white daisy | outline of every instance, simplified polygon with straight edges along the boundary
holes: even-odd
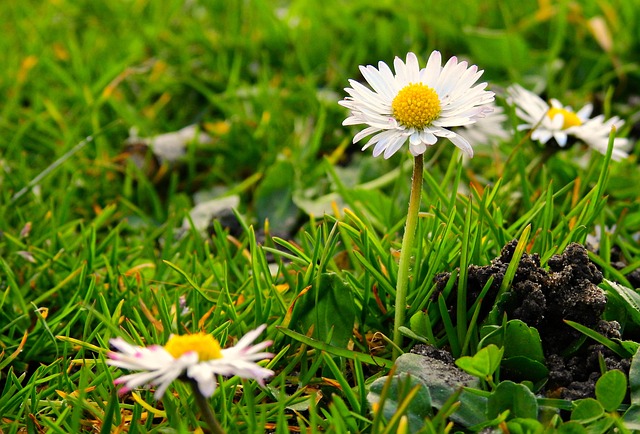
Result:
[[[385,62],[378,62],[378,70],[373,66],[360,66],[360,71],[372,89],[352,80],[348,80],[352,87],[344,89],[350,96],[338,103],[352,111],[342,125],[367,124],[366,128],[355,135],[353,143],[375,133],[362,150],[374,145],[373,155],[388,158],[395,154],[408,139],[409,149],[414,156],[422,154],[441,137],[445,137],[469,156],[473,156],[473,149],[467,140],[448,128],[468,125],[485,116],[491,109],[485,105],[494,100],[494,93],[485,90],[487,83],[475,84],[483,72],[474,65],[469,68],[466,61],[459,62],[455,56],[451,58],[441,67],[441,53],[433,50],[425,68],[420,69],[416,54],[409,52],[404,63],[398,56],[394,61],[395,76]]]
[[[212,396],[217,385],[215,375],[221,375],[255,379],[260,385],[264,386],[264,380],[275,373],[256,364],[256,361],[273,357],[273,353],[260,352],[273,343],[269,340],[255,345],[250,345],[267,326],[263,325],[248,333],[233,347],[221,349],[218,341],[209,334],[201,333],[186,335],[172,335],[164,346],[154,345],[147,347],[134,346],[119,338],[111,339],[109,343],[120,352],[109,352],[107,364],[121,368],[142,371],[117,378],[113,383],[126,385],[120,389],[121,395],[134,388],[145,386],[157,386],[154,397],[160,399],[171,382],[179,378],[191,379],[196,383],[201,394],[206,397]]]
[[[615,126],[618,131],[624,124],[624,121],[615,116],[605,121],[604,115],[599,115],[593,118],[589,118],[593,109],[593,104],[588,104],[576,112],[569,106],[564,106],[556,99],[551,99],[549,104],[535,94],[516,84],[507,89],[508,102],[515,105],[516,115],[526,123],[517,126],[517,130],[527,130],[535,128],[532,132],[531,139],[546,144],[552,137],[561,148],[566,146],[569,136],[573,136],[600,153],[606,154],[611,127]],[[628,157],[629,141],[625,138],[615,138],[613,146],[612,159],[619,160]]]

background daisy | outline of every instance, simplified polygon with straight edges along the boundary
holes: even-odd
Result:
[[[609,135],[613,125],[618,130],[624,125],[624,121],[615,116],[605,121],[604,115],[600,115],[590,118],[593,108],[593,104],[587,104],[575,113],[570,106],[564,106],[556,99],[550,99],[550,105],[537,95],[515,84],[507,89],[507,99],[509,103],[515,105],[516,116],[526,122],[517,126],[518,130],[532,130],[531,139],[546,144],[552,137],[560,147],[565,147],[568,142],[568,138],[572,136],[601,153],[606,154]],[[612,159],[619,160],[627,157],[630,144],[626,138],[615,138],[613,146]]]

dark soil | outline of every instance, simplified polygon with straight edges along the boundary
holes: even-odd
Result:
[[[599,357],[603,358],[608,369],[619,369],[628,374],[630,360],[622,359],[607,348],[589,339],[584,340],[584,335],[566,324],[564,320],[574,321],[590,328],[609,338],[620,338],[620,325],[615,321],[606,321],[602,319],[607,300],[603,291],[597,286],[603,279],[602,273],[588,258],[586,249],[581,245],[573,243],[569,245],[561,255],[554,255],[548,262],[548,270],[541,268],[539,254],[523,254],[510,289],[500,302],[499,307],[510,319],[519,319],[538,330],[546,360],[546,365],[550,372],[544,391],[548,396],[566,399],[577,399],[594,396],[595,383],[600,376]],[[484,300],[494,300],[517,245],[515,239],[503,248],[500,256],[486,266],[469,266],[467,291],[470,304],[475,300],[490,277],[495,278]],[[443,290],[451,273],[443,273],[435,277],[438,290]],[[491,303],[486,308],[481,317],[486,317]]]

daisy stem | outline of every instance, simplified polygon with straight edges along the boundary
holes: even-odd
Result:
[[[189,381],[195,397],[196,402],[201,412],[203,418],[207,424],[210,428],[212,433],[217,434],[225,434],[225,431],[219,423],[216,418],[214,412],[206,398],[202,394],[199,389],[196,382],[192,381]]]
[[[418,219],[421,197],[423,178],[423,155],[421,154],[415,157],[408,211],[401,248],[396,288],[394,331],[393,341],[395,345],[393,352],[394,361],[400,354],[402,346],[403,335],[400,332],[399,328],[404,325],[406,312],[406,302],[409,279],[409,268],[412,250],[414,242]]]

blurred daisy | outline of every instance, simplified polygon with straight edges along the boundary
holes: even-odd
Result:
[[[265,379],[273,375],[273,371],[257,365],[256,361],[273,357],[272,353],[260,352],[273,343],[269,340],[255,345],[250,345],[267,326],[263,325],[248,333],[233,347],[221,349],[218,341],[209,334],[201,333],[186,335],[172,335],[164,346],[154,345],[147,347],[134,346],[119,338],[111,339],[109,343],[120,352],[109,352],[107,364],[121,368],[142,371],[117,378],[113,383],[126,385],[120,389],[121,395],[140,386],[157,386],[154,397],[158,399],[162,398],[169,384],[178,378],[190,380],[197,384],[198,391],[205,397],[212,396],[217,385],[215,375],[221,375],[255,379],[262,387]]]
[[[395,75],[385,62],[379,62],[377,70],[374,66],[360,66],[360,71],[372,89],[354,80],[349,80],[351,87],[344,89],[350,95],[338,103],[352,111],[342,125],[355,125],[364,124],[368,126],[354,136],[353,143],[357,142],[367,136],[374,134],[362,150],[374,146],[373,155],[388,158],[397,152],[408,139],[409,149],[414,156],[422,154],[441,137],[446,138],[468,155],[473,156],[473,150],[468,140],[449,128],[470,125],[490,112],[491,108],[485,105],[494,100],[494,93],[485,90],[487,83],[475,84],[483,72],[474,65],[469,68],[466,61],[458,62],[457,57],[452,57],[442,66],[441,53],[433,50],[425,68],[420,69],[417,57],[411,52],[407,54],[406,63],[396,56],[394,63]]]
[[[476,123],[463,126],[456,131],[462,132],[468,141],[480,145],[485,145],[494,144],[507,139],[513,135],[505,128],[505,123],[509,118],[504,112],[504,108],[492,104],[488,106],[493,108],[493,112],[489,113],[484,117],[478,119]]]
[[[618,131],[625,123],[615,116],[605,121],[603,114],[590,119],[593,108],[593,104],[588,104],[576,112],[569,106],[563,106],[557,99],[551,99],[549,104],[535,94],[516,84],[507,89],[507,101],[516,106],[516,115],[526,123],[517,126],[517,130],[527,130],[535,128],[532,132],[531,139],[546,144],[552,137],[560,147],[565,147],[570,136],[574,137],[600,153],[606,154],[611,127],[615,126]],[[617,161],[627,157],[630,144],[626,138],[614,138],[612,159]]]

